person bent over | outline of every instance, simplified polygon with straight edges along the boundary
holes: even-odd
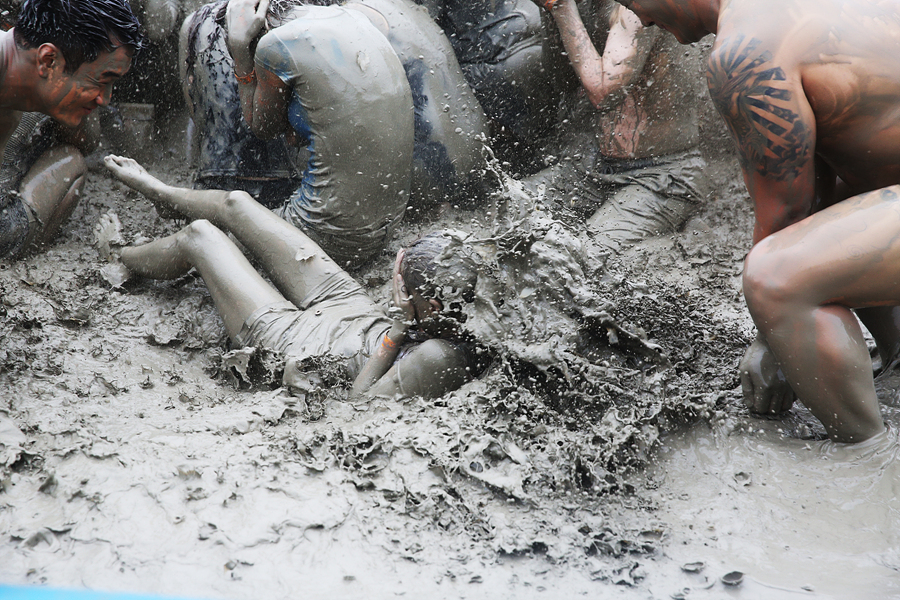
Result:
[[[473,343],[458,335],[452,319],[444,318],[440,289],[474,287],[475,272],[445,269],[437,259],[450,241],[440,235],[428,236],[397,253],[393,278],[393,301],[398,313],[392,318],[304,232],[280,218],[241,191],[197,190],[171,187],[153,177],[134,160],[109,155],[104,163],[117,178],[158,204],[169,206],[196,220],[176,234],[139,246],[122,248],[120,258],[126,267],[139,276],[163,279],[177,278],[193,267],[203,277],[232,341],[242,346],[263,347],[285,355],[285,385],[306,389],[312,376],[303,369],[309,358],[336,357],[354,382],[350,394],[365,397],[439,396],[460,386],[478,373],[477,351]],[[275,287],[259,274],[226,233],[232,234],[261,266]],[[416,322],[417,336],[409,329]]]
[[[227,31],[225,24],[227,0],[222,0],[203,6],[186,18],[182,27],[179,42],[182,87],[190,118],[188,141],[194,166],[193,188],[202,189],[245,190],[270,209],[280,207],[300,185],[300,171],[296,166],[300,158],[298,149],[286,143],[284,134],[270,140],[262,140],[253,135],[243,118],[237,81],[234,75],[234,65],[226,45]]]
[[[144,44],[143,32],[125,0],[24,0],[14,28],[0,33],[0,144],[3,158],[0,167],[0,257],[15,258],[30,248],[48,243],[54,238],[77,204],[84,182],[86,168],[82,152],[91,149],[93,141],[84,119],[95,109],[109,103],[113,84],[129,70],[133,56]]]
[[[900,64],[895,58],[900,32],[900,16],[894,4],[870,0],[852,2],[808,0],[623,0],[645,25],[655,24],[671,32],[682,43],[693,43],[709,33],[717,34],[705,75],[711,97],[734,137],[746,185],[755,206],[754,247],[745,259],[744,294],[759,335],[740,364],[744,400],[754,413],[777,414],[790,408],[796,395],[823,424],[831,440],[857,443],[885,431],[873,383],[873,368],[857,318],[869,329],[877,345],[883,367],[892,366],[900,355],[900,262],[898,195],[900,178]]]
[[[309,157],[300,186],[276,213],[307,232],[340,266],[358,266],[380,251],[405,210],[409,199],[413,143],[413,103],[403,67],[387,40],[362,13],[340,6],[305,6],[264,0],[231,0],[227,10],[228,47],[234,62],[244,120],[256,136],[267,139],[286,133],[295,143],[307,145]]]

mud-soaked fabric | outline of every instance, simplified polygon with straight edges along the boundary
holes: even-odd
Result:
[[[431,205],[441,201],[466,202],[469,195],[478,194],[486,168],[481,139],[487,136],[487,122],[482,108],[468,84],[446,36],[425,10],[409,0],[355,0],[345,6],[352,9],[358,4],[379,12],[388,24],[387,38],[403,66],[410,86],[415,112],[415,144],[413,158],[412,206]]]
[[[653,235],[678,229],[693,212],[702,198],[706,164],[698,149],[669,156],[628,160],[605,157],[588,145],[578,157],[560,163],[524,180],[525,186],[533,192],[541,193],[558,207],[578,220],[589,217],[588,228],[598,243],[610,250],[616,250],[623,244],[632,243]]]
[[[553,104],[553,90],[546,72],[542,27],[539,9],[531,0],[447,0],[438,22],[447,33],[465,75],[489,117],[517,138],[526,140],[545,133],[553,126],[553,119],[548,117],[547,109]]]
[[[22,253],[39,232],[41,224],[33,210],[19,194],[19,188],[22,180],[40,156],[50,149],[57,141],[54,124],[49,117],[40,113],[23,113],[19,124],[7,143],[0,166],[0,257],[15,257]]]
[[[282,139],[264,141],[253,135],[242,116],[237,82],[233,73],[233,62],[226,44],[227,31],[216,22],[216,15],[226,3],[218,2],[203,6],[189,18],[186,55],[187,65],[185,86],[192,104],[192,117],[199,142],[194,187],[204,189],[245,190],[266,206],[280,206],[299,185],[300,175],[292,161],[292,152]]]
[[[308,141],[309,158],[301,186],[277,213],[304,230],[340,265],[359,265],[378,253],[403,215],[409,198],[414,132],[412,100],[404,69],[386,38],[359,12],[336,6],[306,6],[296,19],[267,33],[258,43],[255,58],[257,68],[269,70],[293,88],[287,118],[296,131]]]
[[[289,302],[276,303],[256,310],[247,320],[235,340],[239,345],[262,347],[279,352],[293,360],[302,361],[308,358],[328,356],[343,358],[346,362],[348,377],[354,378],[375,350],[382,334],[390,328],[391,321],[384,312],[349,275],[342,271],[330,278],[317,289],[298,307]]]

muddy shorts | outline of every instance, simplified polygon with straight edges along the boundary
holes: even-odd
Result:
[[[586,149],[576,160],[566,160],[524,180],[526,186],[538,195],[542,194],[555,205],[564,220],[583,222],[587,219],[588,230],[599,245],[612,251],[645,238],[678,229],[696,209],[705,191],[705,162],[697,149],[673,155],[641,159],[615,159],[606,157],[590,149]]]
[[[298,361],[311,357],[336,356],[346,360],[348,378],[353,380],[376,349],[382,334],[390,328],[392,322],[350,275],[342,271],[332,277],[316,290],[298,307],[289,302],[281,302],[259,308],[247,320],[234,341],[243,346],[265,347]]]
[[[56,141],[55,127],[48,116],[38,113],[23,113],[21,120],[6,146],[0,166],[0,258],[13,258],[19,256],[30,244],[40,231],[41,224],[34,211],[19,194],[19,188],[24,177],[41,155],[48,150]]]

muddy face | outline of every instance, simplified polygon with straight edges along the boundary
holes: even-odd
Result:
[[[95,61],[82,63],[74,73],[66,73],[65,68],[65,61],[60,53],[56,53],[46,67],[48,114],[58,121],[70,127],[78,126],[85,117],[97,107],[110,104],[113,84],[127,72],[131,65],[133,50],[128,47],[120,46],[111,52],[103,51]]]

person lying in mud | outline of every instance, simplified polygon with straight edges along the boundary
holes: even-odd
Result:
[[[572,105],[562,137],[559,163],[525,180],[528,187],[542,192],[580,222],[586,217],[588,229],[601,251],[613,252],[647,237],[678,229],[695,210],[706,188],[705,164],[698,147],[699,58],[696,51],[681,52],[674,40],[655,29],[643,27],[637,17],[612,0],[576,5],[575,0],[550,0],[542,5],[552,14],[570,62],[580,80],[582,95]],[[600,30],[593,32],[604,51],[598,52],[579,11],[599,24]]]
[[[113,84],[129,70],[133,57],[145,42],[141,28],[125,0],[24,0],[14,28],[0,33],[0,139],[3,155],[0,167],[0,258],[15,258],[32,247],[46,244],[54,238],[78,202],[87,168],[83,156],[97,142],[84,118],[98,107],[109,103]]]
[[[307,234],[272,213],[243,191],[196,190],[167,186],[131,159],[108,155],[103,162],[117,178],[157,203],[178,211],[195,220],[178,233],[140,246],[122,248],[120,257],[123,264],[137,276],[173,280],[195,267],[206,283],[231,340],[241,346],[265,347],[287,356],[285,384],[306,387],[309,375],[302,372],[307,359],[330,356],[340,358],[353,381],[352,396],[439,396],[462,385],[476,373],[474,345],[456,336],[452,318],[445,317],[442,289],[456,288],[461,293],[471,285],[466,271],[441,267],[434,259],[448,242],[441,234],[427,236],[396,255],[393,278],[393,301],[398,313],[393,320]],[[230,233],[253,255],[276,286],[269,285],[225,233]],[[422,342],[420,335],[434,334]],[[416,321],[415,333],[409,328]]]
[[[755,206],[754,246],[746,258],[743,279],[745,299],[759,333],[740,365],[744,399],[754,413],[776,414],[791,408],[796,395],[822,423],[832,440],[857,443],[885,431],[873,382],[872,363],[857,316],[873,335],[884,367],[895,365],[900,354],[900,252],[897,213],[900,179],[900,64],[888,49],[897,47],[900,17],[895,4],[866,0],[850,3],[810,0],[636,0],[623,2],[647,25],[655,24],[671,32],[681,43],[693,43],[711,32],[717,35],[706,74],[711,97],[735,138],[746,185]]]
[[[244,118],[253,134],[266,139],[285,134],[294,146],[306,145],[309,155],[301,186],[277,212],[292,222],[303,225],[341,263],[354,264],[369,256],[406,207],[425,211],[440,202],[467,203],[484,194],[486,168],[482,145],[488,131],[483,111],[466,83],[444,35],[425,12],[407,0],[355,0],[339,7],[334,0],[304,1],[233,0],[206,6],[186,21],[186,44],[204,33],[223,36],[221,29],[228,30],[229,57],[239,82],[221,80],[213,73],[229,69],[228,62],[217,61],[215,65],[187,64],[193,72],[194,102],[225,112],[229,107],[218,92],[231,90],[240,97]],[[199,132],[209,166],[233,161],[231,149],[215,140],[241,138],[226,120],[199,119],[205,130]],[[320,49],[339,47],[342,57]]]

